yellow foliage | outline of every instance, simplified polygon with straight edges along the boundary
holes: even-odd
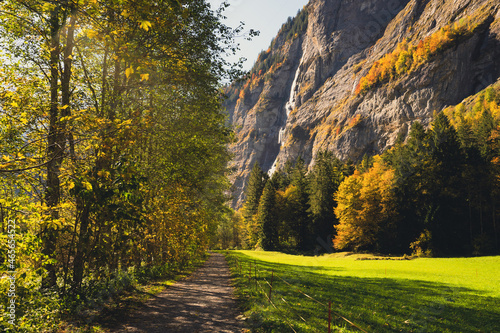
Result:
[[[470,36],[481,23],[479,19],[472,15],[453,24],[449,24],[426,38],[420,41],[415,45],[409,45],[406,40],[398,44],[394,51],[385,55],[374,63],[370,69],[368,74],[361,78],[355,90],[355,94],[359,94],[364,93],[377,85],[399,77],[407,73],[414,71],[429,60],[432,57],[441,51],[452,46],[459,38]]]
[[[90,29],[86,29],[85,32],[88,38],[92,39],[96,37],[99,33],[97,31]]]
[[[152,27],[152,23],[148,21],[144,20],[145,21],[139,21],[140,28],[146,31],[150,31],[148,30]]]
[[[134,73],[134,71],[133,67],[130,67],[126,69],[125,72],[126,77],[129,78],[130,75]]]
[[[362,174],[357,171],[351,176],[345,179],[339,187],[335,197],[338,204],[335,210],[339,223],[336,227],[337,235],[334,241],[334,247],[340,250],[350,247],[356,250],[369,247],[375,245],[377,232],[383,227],[383,223],[389,220],[394,212],[394,198],[395,174],[393,170],[384,165],[380,157],[376,155],[374,165],[367,172]]]
[[[82,184],[86,190],[91,191],[92,191],[92,186],[89,182],[85,181]]]
[[[348,126],[350,128],[354,127],[360,123],[362,121],[361,116],[362,115],[358,114],[356,115],[349,121]]]

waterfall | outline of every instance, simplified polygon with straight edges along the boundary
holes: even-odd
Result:
[[[292,83],[290,92],[289,99],[285,105],[285,114],[284,125],[280,128],[278,138],[278,144],[283,147],[287,120],[292,110],[296,107],[296,103],[298,80],[305,52],[304,51],[296,71],[294,79]],[[271,168],[269,169],[268,174],[270,177],[276,171],[278,160],[277,156]]]
[[[301,65],[302,63],[302,58],[297,69],[295,75],[291,88],[289,100],[286,104],[285,108],[286,110],[286,116],[288,117],[291,111],[295,108],[296,104],[297,88],[297,83],[300,72]]]
[[[296,105],[297,87],[297,83],[300,72],[301,65],[302,63],[302,59],[301,59],[297,68],[293,82],[291,86],[290,95],[289,99],[285,105],[285,109],[286,113],[285,119],[283,127],[281,127],[279,131],[278,142],[281,146],[284,144],[284,137],[286,125],[288,117],[293,109],[294,109]]]

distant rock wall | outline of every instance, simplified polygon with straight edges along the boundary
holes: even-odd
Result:
[[[413,122],[419,121],[426,125],[430,123],[434,111],[459,103],[465,98],[485,88],[500,77],[500,5],[497,0],[388,0],[311,0],[306,9],[309,14],[307,32],[286,41],[280,34],[276,38],[270,54],[280,54],[284,60],[270,75],[248,87],[244,97],[226,105],[234,123],[237,140],[231,147],[234,157],[234,208],[239,207],[244,199],[244,188],[253,164],[258,161],[264,170],[282,167],[285,161],[301,157],[310,164],[319,150],[331,150],[341,159],[360,160],[364,154],[378,154],[394,144],[398,135],[405,136]],[[434,57],[415,71],[379,86],[362,95],[356,95],[354,91],[361,78],[366,75],[375,61],[394,50],[400,42],[416,43],[450,23],[479,12],[488,18],[474,34]]]

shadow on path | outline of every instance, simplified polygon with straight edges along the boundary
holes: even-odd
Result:
[[[230,283],[230,274],[224,256],[218,253],[213,253],[202,268],[193,273],[191,277],[173,285],[144,304],[143,308],[131,313],[126,321],[110,332],[183,332],[191,333],[214,332],[244,332],[244,323],[236,317],[239,315],[236,301],[233,292],[233,288]],[[121,318],[116,318],[119,323]]]

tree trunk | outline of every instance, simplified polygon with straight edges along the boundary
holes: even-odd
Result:
[[[58,234],[57,229],[53,227],[52,221],[59,219],[58,205],[60,201],[61,195],[59,175],[67,140],[71,138],[66,132],[66,126],[64,121],[61,121],[61,117],[65,117],[70,115],[70,100],[71,94],[70,87],[70,83],[72,72],[72,57],[74,42],[75,25],[76,21],[75,17],[76,11],[75,7],[71,9],[71,14],[66,36],[66,45],[64,51],[63,72],[60,78],[59,73],[59,58],[61,53],[60,38],[62,26],[59,18],[62,9],[62,5],[58,5],[51,11],[50,24],[50,32],[51,36],[50,47],[50,97],[49,126],[47,152],[47,184],[45,192],[45,201],[49,210],[49,221],[42,233],[43,249],[43,254],[50,259],[55,259],[56,246]],[[45,265],[48,275],[42,280],[42,286],[45,288],[55,287],[57,280],[56,271],[56,267],[53,261]],[[59,107],[59,79],[62,81],[60,86],[62,107]]]
[[[62,76],[61,81],[62,107],[61,113],[61,117],[66,117],[71,115],[71,108],[70,104],[71,94],[70,81],[71,83],[73,56],[75,27],[76,23],[76,11],[73,7],[71,14],[69,24],[67,29],[66,44],[64,52],[64,67]],[[76,159],[75,153],[74,140],[72,133],[70,131],[66,131],[65,137],[66,137],[70,147],[70,152],[71,158]],[[64,129],[67,130],[65,125],[64,124]]]
[[[109,46],[107,41],[106,40],[104,55],[103,64],[102,77],[101,98],[101,105],[100,109],[101,111],[97,114],[101,117],[103,117],[106,113],[105,109],[107,94],[107,84],[108,68]]]
[[[3,207],[0,203],[0,218],[1,224],[2,234],[5,234],[6,231],[5,226],[5,216]]]
[[[90,208],[88,203],[86,203],[84,199],[78,197],[77,202],[77,211],[80,211],[79,217],[80,227],[79,235],[77,244],[73,267],[73,290],[77,291],[80,289],[83,278],[84,268],[84,254],[88,246],[89,234],[89,228],[90,222],[89,218]]]
[[[59,72],[58,68],[60,49],[60,33],[59,15],[60,7],[56,6],[51,12],[50,23],[51,42],[50,43],[50,97],[49,126],[47,152],[47,181],[45,193],[45,202],[49,210],[48,222],[42,231],[43,253],[48,259],[55,259],[55,255],[57,235],[56,229],[52,226],[51,222],[59,218],[59,213],[57,207],[60,200],[60,188],[59,173],[62,160],[63,146],[62,146],[64,135],[59,123],[58,94],[59,90],[58,88]],[[42,283],[43,288],[49,288],[56,285],[56,266],[52,261],[45,265],[48,275],[43,278]]]

